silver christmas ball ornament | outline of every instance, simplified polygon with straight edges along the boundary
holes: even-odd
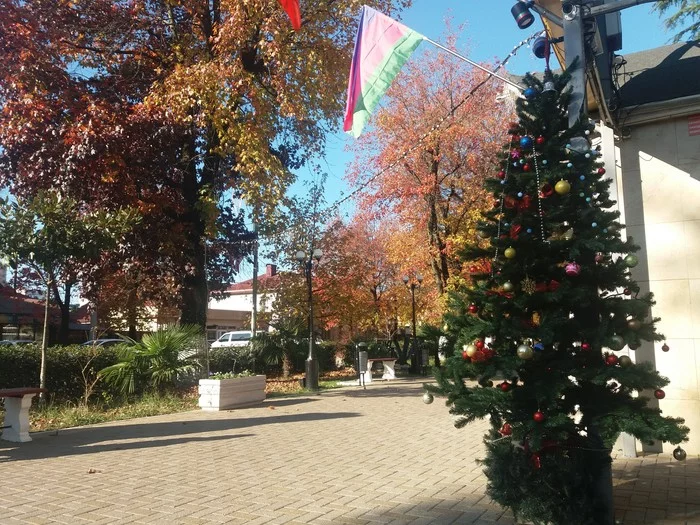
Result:
[[[425,392],[422,397],[422,399],[425,404],[429,404],[433,403],[434,399],[434,396],[429,392]]]
[[[679,446],[674,449],[673,454],[674,459],[681,461],[685,460],[687,456],[686,451]]]

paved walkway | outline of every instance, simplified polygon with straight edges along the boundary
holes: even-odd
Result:
[[[420,382],[397,381],[389,383],[373,383],[365,390],[354,387],[315,396],[269,400],[262,406],[218,413],[190,412],[114,423],[34,435],[34,442],[18,445],[0,441],[0,521],[1,525],[54,523],[77,524],[353,524],[380,524],[514,523],[510,515],[484,497],[485,479],[473,459],[482,455],[481,437],[487,425],[479,422],[461,430],[455,429],[441,400],[429,405],[422,403]],[[641,523],[700,524],[700,464],[697,457],[680,463],[665,455],[615,462],[617,516],[626,525]]]

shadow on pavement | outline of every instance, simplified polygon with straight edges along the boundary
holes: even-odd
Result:
[[[259,425],[284,424],[355,417],[361,414],[350,412],[320,413],[281,415],[235,419],[208,419],[162,422],[150,421],[124,424],[120,422],[95,426],[32,434],[33,441],[26,443],[13,443],[0,441],[0,462],[43,459],[49,457],[56,457],[96,453],[105,451],[146,448],[189,442],[222,440],[250,436],[255,434],[238,434],[234,431],[242,429],[251,429]],[[223,432],[226,434],[211,436],[196,436],[207,432]]]
[[[618,459],[613,462],[615,517],[627,525],[675,522],[682,523],[700,523],[700,458],[690,457],[684,461],[676,461],[666,456],[648,456],[630,460]]]
[[[249,408],[258,408],[272,405],[277,407],[288,406],[319,401],[319,398],[291,397],[267,397],[264,403],[256,405]],[[239,410],[243,410],[246,408],[240,408]]]

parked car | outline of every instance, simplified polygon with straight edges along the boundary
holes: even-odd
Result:
[[[211,344],[211,348],[240,347],[248,345],[252,337],[252,331],[231,331],[223,334],[215,341]]]
[[[96,339],[87,341],[84,343],[82,343],[82,346],[86,346],[105,347],[114,346],[122,344],[129,344],[128,340],[117,338],[107,338],[105,339]]]
[[[0,345],[5,346],[11,346],[29,344],[33,343],[36,341],[26,340],[0,340]]]

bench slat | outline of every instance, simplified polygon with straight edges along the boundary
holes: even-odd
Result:
[[[47,392],[47,389],[43,388],[35,387],[19,387],[13,388],[0,389],[0,397],[22,397],[26,395],[33,394],[37,394]]]

